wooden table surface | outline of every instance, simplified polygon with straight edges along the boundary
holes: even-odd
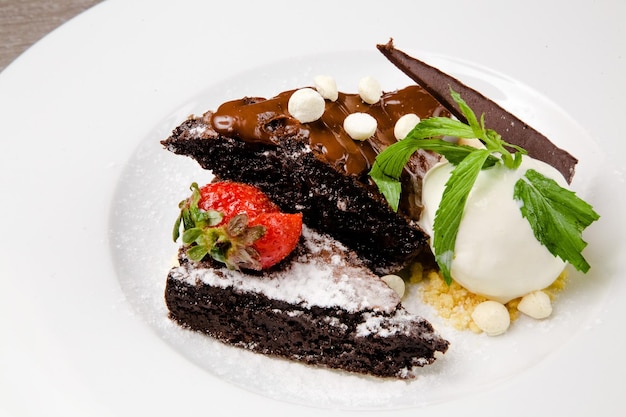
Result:
[[[102,1],[100,0],[0,0],[0,72],[29,47],[53,30],[75,16]]]

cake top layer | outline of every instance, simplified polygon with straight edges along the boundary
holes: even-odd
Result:
[[[400,297],[377,276],[364,267],[360,263],[343,245],[331,238],[313,231],[305,226],[303,230],[304,243],[302,250],[284,269],[272,271],[271,274],[253,275],[225,268],[204,267],[198,264],[189,265],[184,263],[172,271],[172,277],[194,285],[198,282],[223,288],[232,287],[237,291],[261,293],[271,298],[304,307],[340,308],[352,313],[366,311],[379,311],[383,313],[392,313],[400,303]]]
[[[399,118],[407,114],[414,114],[421,118],[437,116],[447,111],[432,96],[419,86],[413,85],[396,91],[383,93],[381,98],[374,104],[365,103],[359,94],[339,93],[336,101],[325,100],[325,109],[320,119],[307,123],[301,123],[288,112],[288,100],[296,90],[285,91],[270,99],[249,97],[224,103],[212,114],[211,125],[218,133],[250,142],[257,142],[271,145],[279,143],[282,137],[300,134],[308,137],[312,151],[320,158],[326,161],[339,171],[351,175],[360,175],[369,170],[377,154],[389,145],[397,141],[394,135],[394,127]],[[377,126],[375,133],[367,139],[362,141],[352,139],[342,126],[347,116],[354,113],[366,113],[376,118]]]

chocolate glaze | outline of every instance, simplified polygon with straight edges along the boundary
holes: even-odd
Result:
[[[386,58],[430,93],[452,113],[460,120],[467,121],[450,95],[450,88],[457,91],[478,116],[484,113],[486,126],[498,132],[506,142],[519,146],[527,150],[529,155],[551,165],[561,172],[567,181],[571,183],[574,173],[577,159],[564,150],[557,147],[545,136],[480,93],[447,74],[395,48],[391,39],[387,44],[378,44],[378,48]]]
[[[448,114],[440,103],[419,86],[410,86],[400,90],[384,93],[380,101],[372,105],[363,102],[358,94],[339,93],[339,98],[334,102],[327,100],[325,111],[321,118],[314,122],[301,124],[287,112],[288,99],[295,90],[286,91],[270,99],[258,98],[245,98],[224,103],[214,113],[211,120],[212,127],[222,135],[239,138],[244,141],[275,145],[284,137],[299,134],[308,137],[311,149],[317,157],[325,161],[339,171],[349,175],[361,177],[369,171],[377,155],[385,148],[396,141],[393,132],[396,121],[405,114],[414,113],[421,118]],[[346,116],[355,112],[367,112],[378,121],[377,132],[366,141],[355,141],[343,130],[343,122]],[[418,165],[424,162],[414,161]]]
[[[373,105],[366,104],[355,94],[341,94],[336,102],[325,101],[326,110],[321,120],[303,125],[288,114],[288,100],[294,90],[284,92],[271,99],[246,98],[225,103],[215,111],[207,111],[201,116],[191,116],[177,127],[167,139],[161,142],[169,151],[194,158],[202,168],[209,170],[219,179],[252,184],[266,193],[285,213],[301,212],[307,226],[333,237],[355,252],[379,276],[399,271],[415,259],[432,261],[432,255],[428,248],[427,237],[416,221],[421,213],[421,181],[427,170],[440,160],[438,155],[420,150],[412,155],[401,176],[402,192],[398,211],[393,211],[367,173],[380,149],[396,141],[393,132],[397,119],[407,113],[414,113],[424,118],[438,114],[449,115],[443,107],[419,86],[414,85],[404,89],[384,94],[380,102]],[[368,112],[378,120],[378,131],[366,141],[353,141],[342,128],[345,116],[354,111]]]

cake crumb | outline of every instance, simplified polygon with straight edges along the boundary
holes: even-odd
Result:
[[[480,329],[471,318],[472,313],[478,304],[488,300],[486,297],[472,293],[454,281],[450,285],[446,284],[438,270],[426,269],[419,263],[411,265],[409,281],[412,284],[418,284],[422,301],[434,308],[439,316],[449,322],[451,326],[460,331],[468,330],[474,333],[482,333]],[[550,286],[543,290],[553,300],[565,287],[567,283],[567,272],[565,269]],[[511,322],[519,318],[520,314],[517,307],[522,297],[510,301],[505,304],[510,316]]]

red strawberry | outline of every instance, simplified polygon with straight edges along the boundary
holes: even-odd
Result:
[[[257,217],[250,220],[249,226],[261,225],[265,227],[265,234],[252,245],[260,255],[260,259],[261,269],[265,269],[281,261],[294,250],[300,238],[302,227],[302,214],[270,213],[261,213]]]
[[[225,181],[207,184],[200,188],[200,199],[197,206],[204,211],[213,210],[218,211],[223,213],[223,222],[226,223],[237,214],[245,213],[251,218],[256,217],[258,214],[266,212],[279,212],[280,210],[262,191],[255,187],[247,184]]]
[[[284,259],[297,245],[302,230],[302,215],[281,213],[278,208],[268,197],[255,187],[249,185],[231,182],[217,182],[198,188],[197,184],[192,184],[192,196],[179,204],[181,211],[174,228],[174,241],[180,236],[180,227],[182,222],[183,226],[182,242],[187,248],[186,252],[190,259],[198,261],[209,255],[216,260],[224,263],[231,269],[250,269],[259,270],[269,268]]]

